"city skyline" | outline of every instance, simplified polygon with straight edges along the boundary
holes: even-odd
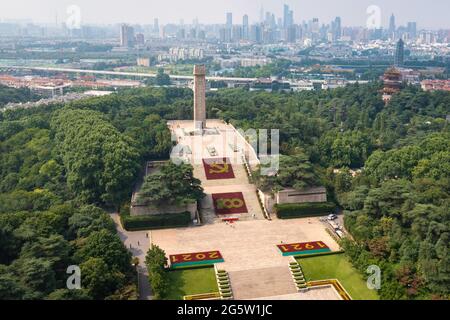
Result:
[[[447,17],[446,12],[450,11],[450,2],[443,0],[437,0],[431,5],[415,0],[411,1],[401,0],[391,3],[386,0],[380,0],[376,2],[366,1],[343,0],[339,4],[330,0],[326,0],[319,5],[305,1],[297,1],[287,0],[283,1],[269,0],[254,1],[247,3],[241,3],[235,0],[231,0],[226,3],[215,3],[203,0],[193,0],[188,3],[180,0],[167,0],[163,5],[154,3],[154,1],[129,0],[126,6],[111,5],[104,0],[99,0],[94,3],[86,0],[61,1],[51,0],[43,0],[38,3],[31,3],[27,0],[18,0],[13,3],[0,3],[0,22],[5,22],[21,20],[31,21],[35,23],[63,23],[68,17],[67,8],[71,5],[78,5],[81,10],[81,24],[113,24],[120,23],[143,24],[153,24],[153,19],[157,18],[161,24],[178,23],[183,19],[185,24],[190,24],[196,19],[203,24],[226,24],[226,16],[228,12],[233,14],[233,24],[241,24],[243,15],[248,14],[250,25],[260,21],[261,7],[266,12],[274,13],[277,18],[284,18],[284,4],[288,5],[293,12],[293,20],[296,24],[316,18],[322,23],[330,23],[337,16],[342,17],[342,26],[365,26],[368,15],[366,11],[369,5],[378,5],[381,10],[381,24],[383,28],[389,28],[389,20],[392,13],[396,16],[396,26],[406,25],[409,21],[417,21],[419,28],[432,29],[441,29],[450,28],[450,22]],[[107,6],[108,14],[99,19],[98,14]],[[179,9],[175,11],[168,11],[167,7]],[[328,10],[323,10],[325,5]]]

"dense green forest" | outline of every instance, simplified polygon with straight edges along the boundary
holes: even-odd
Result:
[[[132,265],[131,255],[116,235],[114,222],[105,211],[118,207],[129,199],[133,184],[144,160],[152,158],[167,158],[171,147],[170,133],[162,117],[171,109],[157,105],[173,103],[164,93],[142,91],[103,99],[93,99],[66,105],[56,105],[33,109],[9,110],[0,114],[0,299],[137,299],[136,275]],[[82,290],[66,290],[67,268],[70,264],[79,266],[83,275]],[[15,91],[13,96],[21,94]]]
[[[345,224],[355,240],[343,243],[355,266],[364,273],[368,265],[377,264],[383,269],[380,296],[385,299],[415,299],[448,298],[450,293],[449,228],[450,133],[446,117],[450,112],[450,94],[443,92],[428,93],[409,86],[394,97],[386,107],[381,99],[379,83],[367,85],[354,85],[339,89],[315,92],[283,93],[249,92],[242,89],[221,90],[207,94],[208,118],[221,118],[244,130],[249,128],[280,129],[281,167],[291,171],[270,181],[261,179],[261,187],[326,185],[331,199],[345,210]],[[115,234],[112,222],[104,209],[116,209],[129,199],[133,184],[145,159],[167,158],[171,145],[170,133],[165,124],[166,119],[191,119],[192,91],[185,89],[159,88],[142,88],[122,91],[118,94],[29,110],[6,111],[0,115],[0,298],[34,299],[39,298],[91,298],[126,299],[135,297],[134,280],[129,256]],[[88,289],[77,297],[63,289],[66,275],[61,269],[68,264],[78,264],[90,277]],[[94,271],[104,269],[107,275],[101,277]]]
[[[450,112],[450,94],[443,92],[428,93],[413,87],[408,87],[394,97],[389,105],[385,106],[380,98],[380,88],[378,84],[361,86],[356,85],[330,91],[283,94],[255,93],[247,94],[237,91],[227,91],[211,96],[209,102],[211,117],[221,117],[244,129],[254,128],[279,129],[282,156],[279,168],[290,167],[276,178],[262,179],[262,185],[280,186],[312,186],[319,181],[328,188],[329,196],[345,210],[345,225],[356,241],[345,241],[344,246],[356,267],[364,274],[368,265],[376,264],[381,267],[383,276],[380,297],[386,299],[413,299],[448,298],[450,293],[450,197],[450,136],[449,125],[445,118]],[[296,166],[295,172],[289,171]]]
[[[36,94],[31,92],[28,88],[19,88],[21,89],[10,88],[6,86],[2,85],[0,85],[0,108],[9,103],[16,103],[32,101],[37,100],[40,96]]]

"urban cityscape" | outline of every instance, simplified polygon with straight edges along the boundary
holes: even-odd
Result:
[[[450,10],[450,3],[422,4],[402,0],[404,7],[373,4],[361,11],[354,0],[343,1],[344,13],[322,4],[308,4],[310,11],[291,1],[266,0],[208,13],[210,2],[201,0],[191,3],[196,16],[182,12],[179,0],[133,10],[148,11],[147,23],[137,22],[123,4],[124,20],[112,22],[113,8],[98,12],[98,23],[85,19],[83,1],[67,6],[48,0],[43,4],[54,20],[27,16],[12,4],[0,12],[0,300],[147,300],[155,308],[161,300],[177,301],[165,311],[173,316],[216,317],[231,315],[268,317],[278,313],[277,300],[289,300],[294,311],[310,300],[421,300],[450,300],[450,26],[436,8]],[[224,308],[221,315],[207,304],[220,299]],[[206,303],[201,308],[192,303],[199,300]],[[242,309],[231,303],[238,299]]]
[[[318,17],[305,21],[294,21],[294,11],[286,3],[282,8],[282,16],[277,16],[262,7],[258,17],[249,18],[247,14],[238,18],[231,12],[224,13],[223,23],[208,25],[201,24],[197,18],[189,24],[181,21],[177,24],[160,24],[158,17],[149,25],[122,24],[103,26],[89,25],[71,26],[57,20],[52,24],[42,25],[25,22],[0,22],[2,41],[0,49],[0,84],[35,88],[50,87],[49,92],[53,94],[65,88],[81,86],[94,88],[123,87],[132,87],[141,85],[150,73],[151,78],[161,69],[173,78],[173,85],[186,86],[194,63],[205,63],[208,68],[208,76],[217,78],[246,78],[241,80],[215,81],[212,86],[235,86],[250,85],[252,89],[270,90],[274,82],[284,90],[296,91],[334,88],[358,81],[362,83],[379,79],[390,64],[400,68],[402,79],[428,90],[440,89],[449,90],[449,83],[444,80],[447,74],[445,66],[449,56],[450,29],[434,30],[421,29],[414,20],[404,25],[397,24],[395,13],[390,14],[389,25],[374,27],[362,26],[356,27],[346,26],[340,16],[331,21],[319,21]],[[94,80],[92,73],[80,71],[80,77],[73,78],[77,70],[67,71],[61,69],[94,70],[98,72]],[[96,81],[111,72],[117,72],[114,83],[109,80]],[[283,69],[283,72],[271,72],[273,68]],[[119,72],[143,74],[128,76]],[[72,75],[70,82],[61,75]],[[29,72],[41,76],[31,78]],[[10,59],[14,55],[21,59]]]

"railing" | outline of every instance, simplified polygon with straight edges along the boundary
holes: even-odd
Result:
[[[330,285],[334,287],[334,288],[342,298],[344,300],[352,300],[351,296],[349,294],[342,285],[337,279],[330,279],[328,280],[323,280],[311,281],[307,283],[307,286],[310,287],[328,286]]]
[[[256,193],[256,195],[260,206],[265,218],[268,220],[271,220],[271,218],[269,213],[264,204],[263,200],[262,200],[259,192],[257,188]],[[244,155],[242,155],[242,159],[249,181],[249,182],[253,184],[252,177],[251,169],[249,164],[248,164],[247,160]]]
[[[260,191],[257,188],[256,192],[257,198],[266,219],[268,220],[272,220],[270,214],[266,208],[264,204],[263,199],[261,199]]]
[[[298,291],[301,292],[305,290],[307,290],[307,286],[305,278],[302,270],[300,265],[298,263],[293,257],[292,260],[289,264],[289,267],[293,281]]]
[[[219,296],[221,300],[231,300],[234,298],[228,273],[224,270],[219,271],[219,270],[215,264],[214,267],[217,284],[219,289]]]
[[[210,293],[191,295],[187,295],[183,297],[183,300],[210,300],[215,299],[213,300],[220,299],[221,297],[220,293],[216,292],[212,292],[214,293]]]

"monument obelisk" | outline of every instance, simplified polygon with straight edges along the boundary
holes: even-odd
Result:
[[[194,130],[203,133],[203,129],[205,129],[206,125],[206,99],[205,95],[206,87],[206,69],[205,65],[195,65],[193,73],[194,77],[194,86],[193,90],[194,94]]]

